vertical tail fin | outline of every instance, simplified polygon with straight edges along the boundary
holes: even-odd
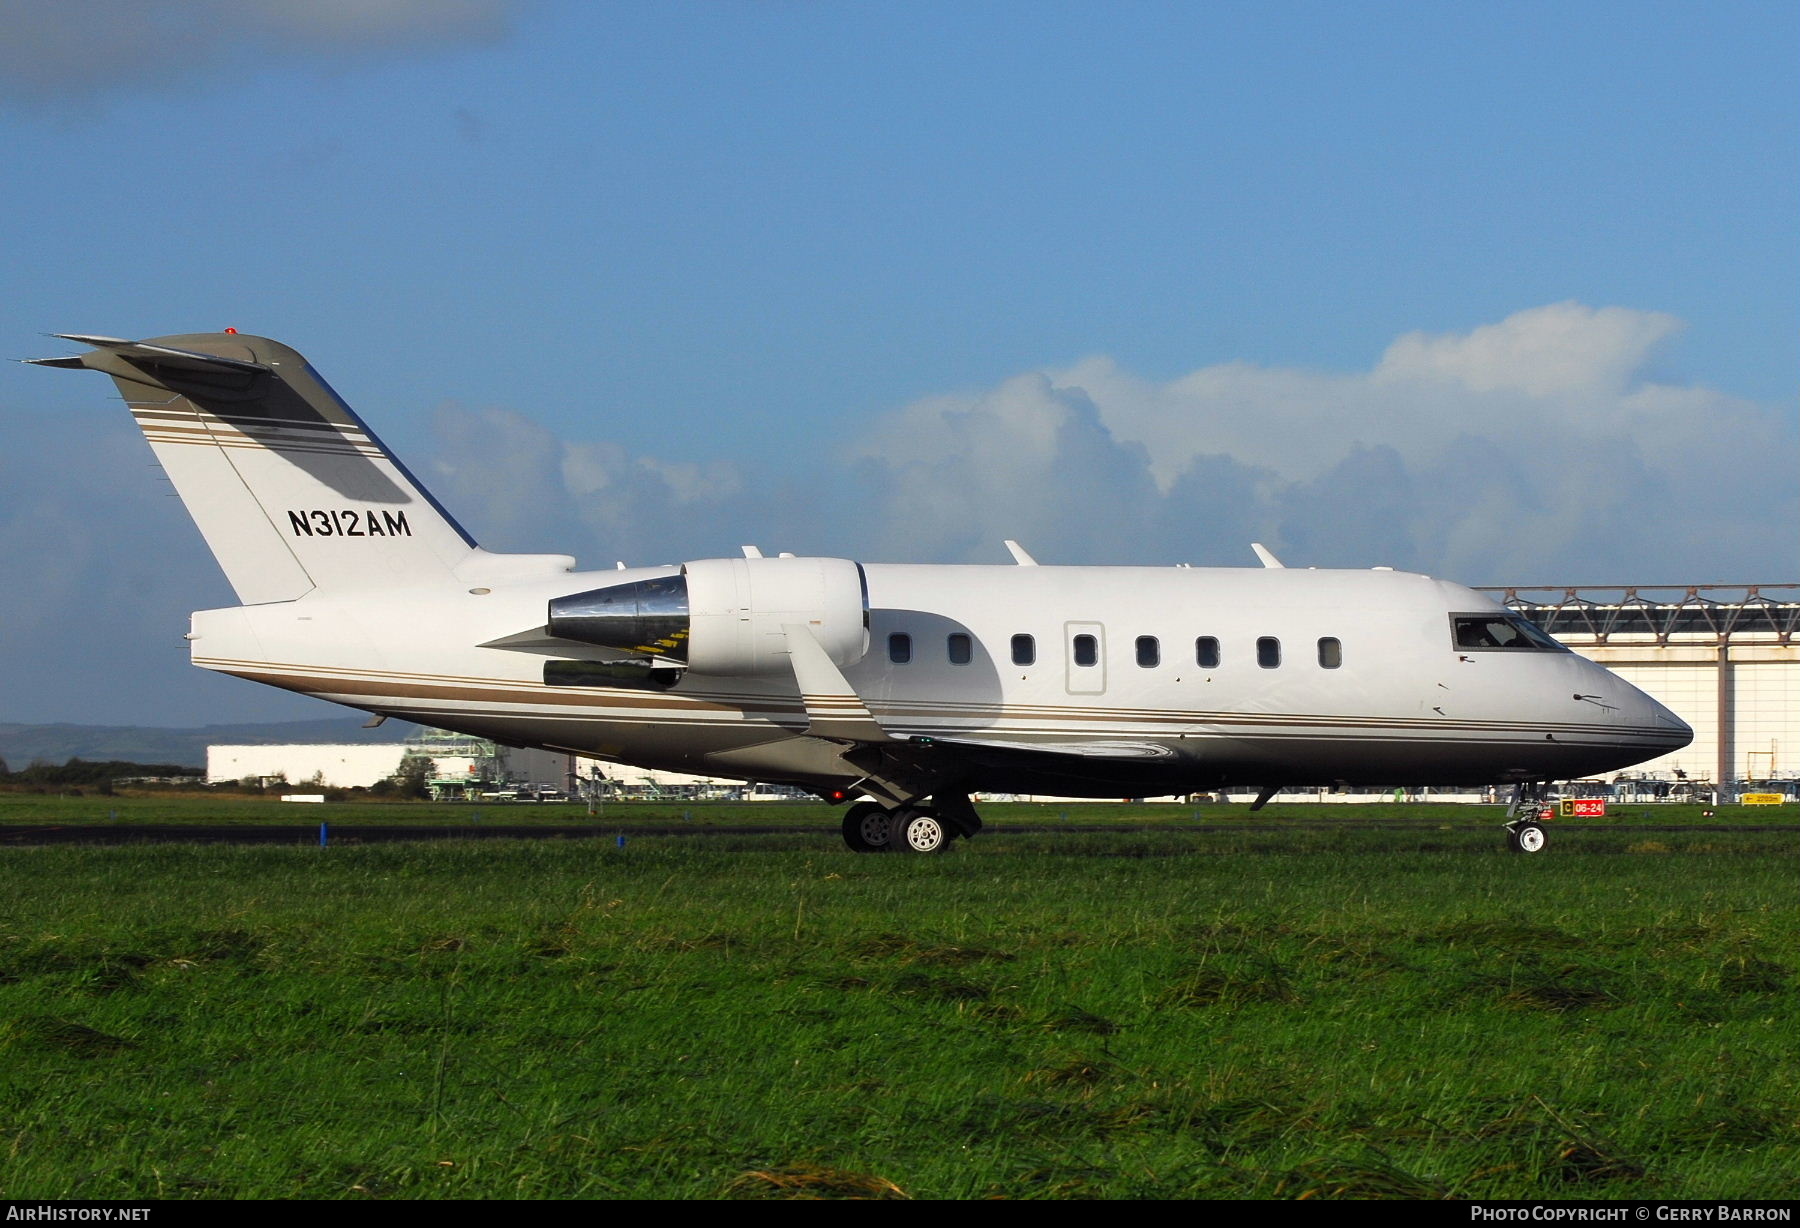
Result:
[[[215,333],[171,336],[142,341],[64,334],[63,338],[96,347],[76,357],[32,361],[42,365],[96,370],[110,375],[243,604],[293,600],[312,590],[418,584],[445,579],[478,552],[474,542],[296,351],[266,338]]]

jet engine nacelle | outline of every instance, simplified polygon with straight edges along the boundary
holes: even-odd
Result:
[[[554,636],[681,663],[700,673],[735,676],[781,673],[790,669],[784,626],[804,625],[839,667],[861,660],[868,646],[868,598],[862,567],[851,560],[823,558],[744,558],[703,560],[683,564],[680,574],[630,582],[554,599],[549,603],[548,632]]]

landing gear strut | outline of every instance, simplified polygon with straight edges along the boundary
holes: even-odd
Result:
[[[1541,797],[1543,784],[1522,784],[1516,786],[1514,798],[1508,809],[1506,826],[1508,846],[1511,851],[1518,853],[1538,853],[1546,847],[1547,837],[1545,830],[1538,822],[1544,804]]]

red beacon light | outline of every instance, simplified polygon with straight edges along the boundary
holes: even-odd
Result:
[[[238,330],[233,327],[226,327],[223,332],[228,335],[236,335]]]

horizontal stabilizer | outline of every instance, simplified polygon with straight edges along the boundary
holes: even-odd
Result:
[[[80,334],[52,334],[60,339],[76,342],[109,351],[128,360],[136,359],[178,369],[201,370],[224,370],[248,374],[269,371],[269,367],[260,363],[126,339]],[[85,366],[80,358],[56,360],[30,360],[40,365]]]
[[[73,341],[83,344],[106,348],[127,347],[135,344],[131,339],[82,334],[48,334],[59,339]]]

